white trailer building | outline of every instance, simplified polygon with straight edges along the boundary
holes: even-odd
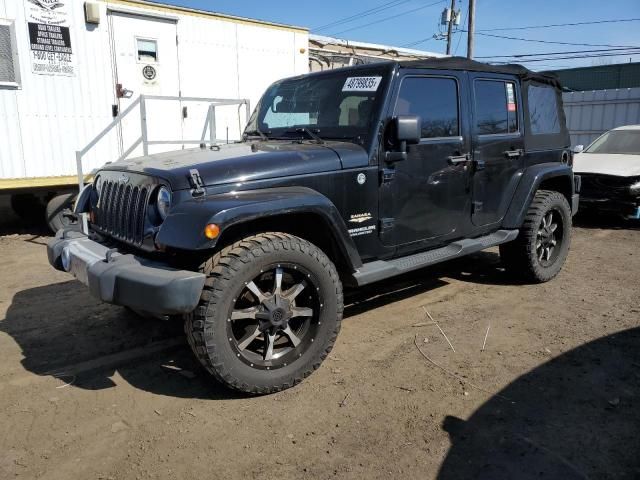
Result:
[[[249,104],[253,106],[270,83],[280,78],[308,72],[308,30],[303,28],[138,0],[0,0],[0,193],[12,193],[18,204],[38,192],[41,197],[77,183],[76,152],[85,148],[106,126],[113,125],[81,156],[84,173],[122,156],[175,149],[212,137],[222,141],[239,138],[241,126],[245,122]]]

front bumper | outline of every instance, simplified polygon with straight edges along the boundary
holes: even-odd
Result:
[[[122,254],[90,239],[81,232],[69,230],[60,230],[48,244],[47,251],[50,264],[59,270],[71,272],[79,281],[88,286],[92,295],[106,302],[159,315],[169,315],[187,313],[195,309],[199,301],[205,280],[205,275],[201,273],[174,269],[162,264],[129,254]]]

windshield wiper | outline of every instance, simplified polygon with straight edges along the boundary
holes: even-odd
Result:
[[[304,133],[318,144],[322,144],[326,142],[319,136],[315,133],[320,131],[318,130],[315,132],[311,129],[304,127],[299,127],[301,128],[297,128],[294,130],[290,130],[284,133],[296,132],[294,133]]]

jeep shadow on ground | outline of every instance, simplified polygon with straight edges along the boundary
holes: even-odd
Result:
[[[597,478],[640,479],[640,328],[632,328],[588,343],[557,357],[517,379],[483,405],[467,420],[446,416],[442,428],[450,434],[452,445],[441,467],[438,478],[442,480],[465,479],[576,479]]]
[[[23,356],[21,363],[26,370],[37,375],[55,377],[80,389],[99,390],[115,387],[120,377],[137,388],[159,394],[187,398],[233,398],[237,395],[209,378],[193,357],[182,331],[182,323],[178,321],[164,321],[143,318],[123,308],[102,303],[92,298],[81,282],[71,281],[23,290],[15,295],[4,320],[0,322],[0,330],[11,336],[21,348]]]
[[[213,399],[242,397],[214,381],[202,368],[192,354],[182,330],[183,326],[180,320],[163,321],[143,318],[123,308],[105,304],[92,298],[84,286],[75,280],[24,290],[15,295],[4,320],[0,322],[0,330],[11,336],[21,348],[23,356],[22,364],[27,371],[44,376],[53,376],[78,388],[96,390],[114,387],[117,381],[116,373],[132,385],[143,390],[176,397]],[[423,269],[356,290],[345,289],[345,319],[416,295],[433,291],[449,284],[440,277],[461,278],[466,281],[501,284],[507,282],[506,275],[500,268],[498,254],[477,254],[471,259],[449,262],[439,266]]]

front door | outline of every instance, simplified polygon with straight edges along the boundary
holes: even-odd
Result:
[[[119,112],[123,111],[142,94],[180,97],[178,67],[177,32],[177,21],[117,12],[110,12],[110,23],[113,49],[114,69],[116,78],[114,88],[119,84],[122,88],[117,88],[119,105]],[[145,103],[148,140],[182,140],[182,108],[179,100],[147,100]],[[140,110],[136,107],[122,122],[121,131],[122,148],[125,152],[141,135],[141,123]],[[150,145],[149,153],[179,148],[178,144],[171,145]],[[143,148],[139,147],[132,154],[141,154]]]
[[[518,173],[523,168],[523,136],[520,94],[518,84],[515,78],[507,76],[489,76],[478,73],[469,75],[472,88],[472,103],[474,107],[473,138],[473,157],[474,163],[472,221],[476,227],[488,227],[492,225],[498,225],[506,213],[520,177]]]
[[[381,228],[380,233],[383,244],[390,246],[399,246],[411,244],[436,244],[453,237],[462,236],[470,224],[470,162],[465,160],[465,156],[470,153],[468,122],[464,121],[467,110],[466,77],[463,73],[435,72],[428,74],[407,72],[400,80],[393,107],[392,115],[419,115],[422,123],[421,138],[419,144],[409,146],[406,159],[389,166],[383,171],[380,204]]]

